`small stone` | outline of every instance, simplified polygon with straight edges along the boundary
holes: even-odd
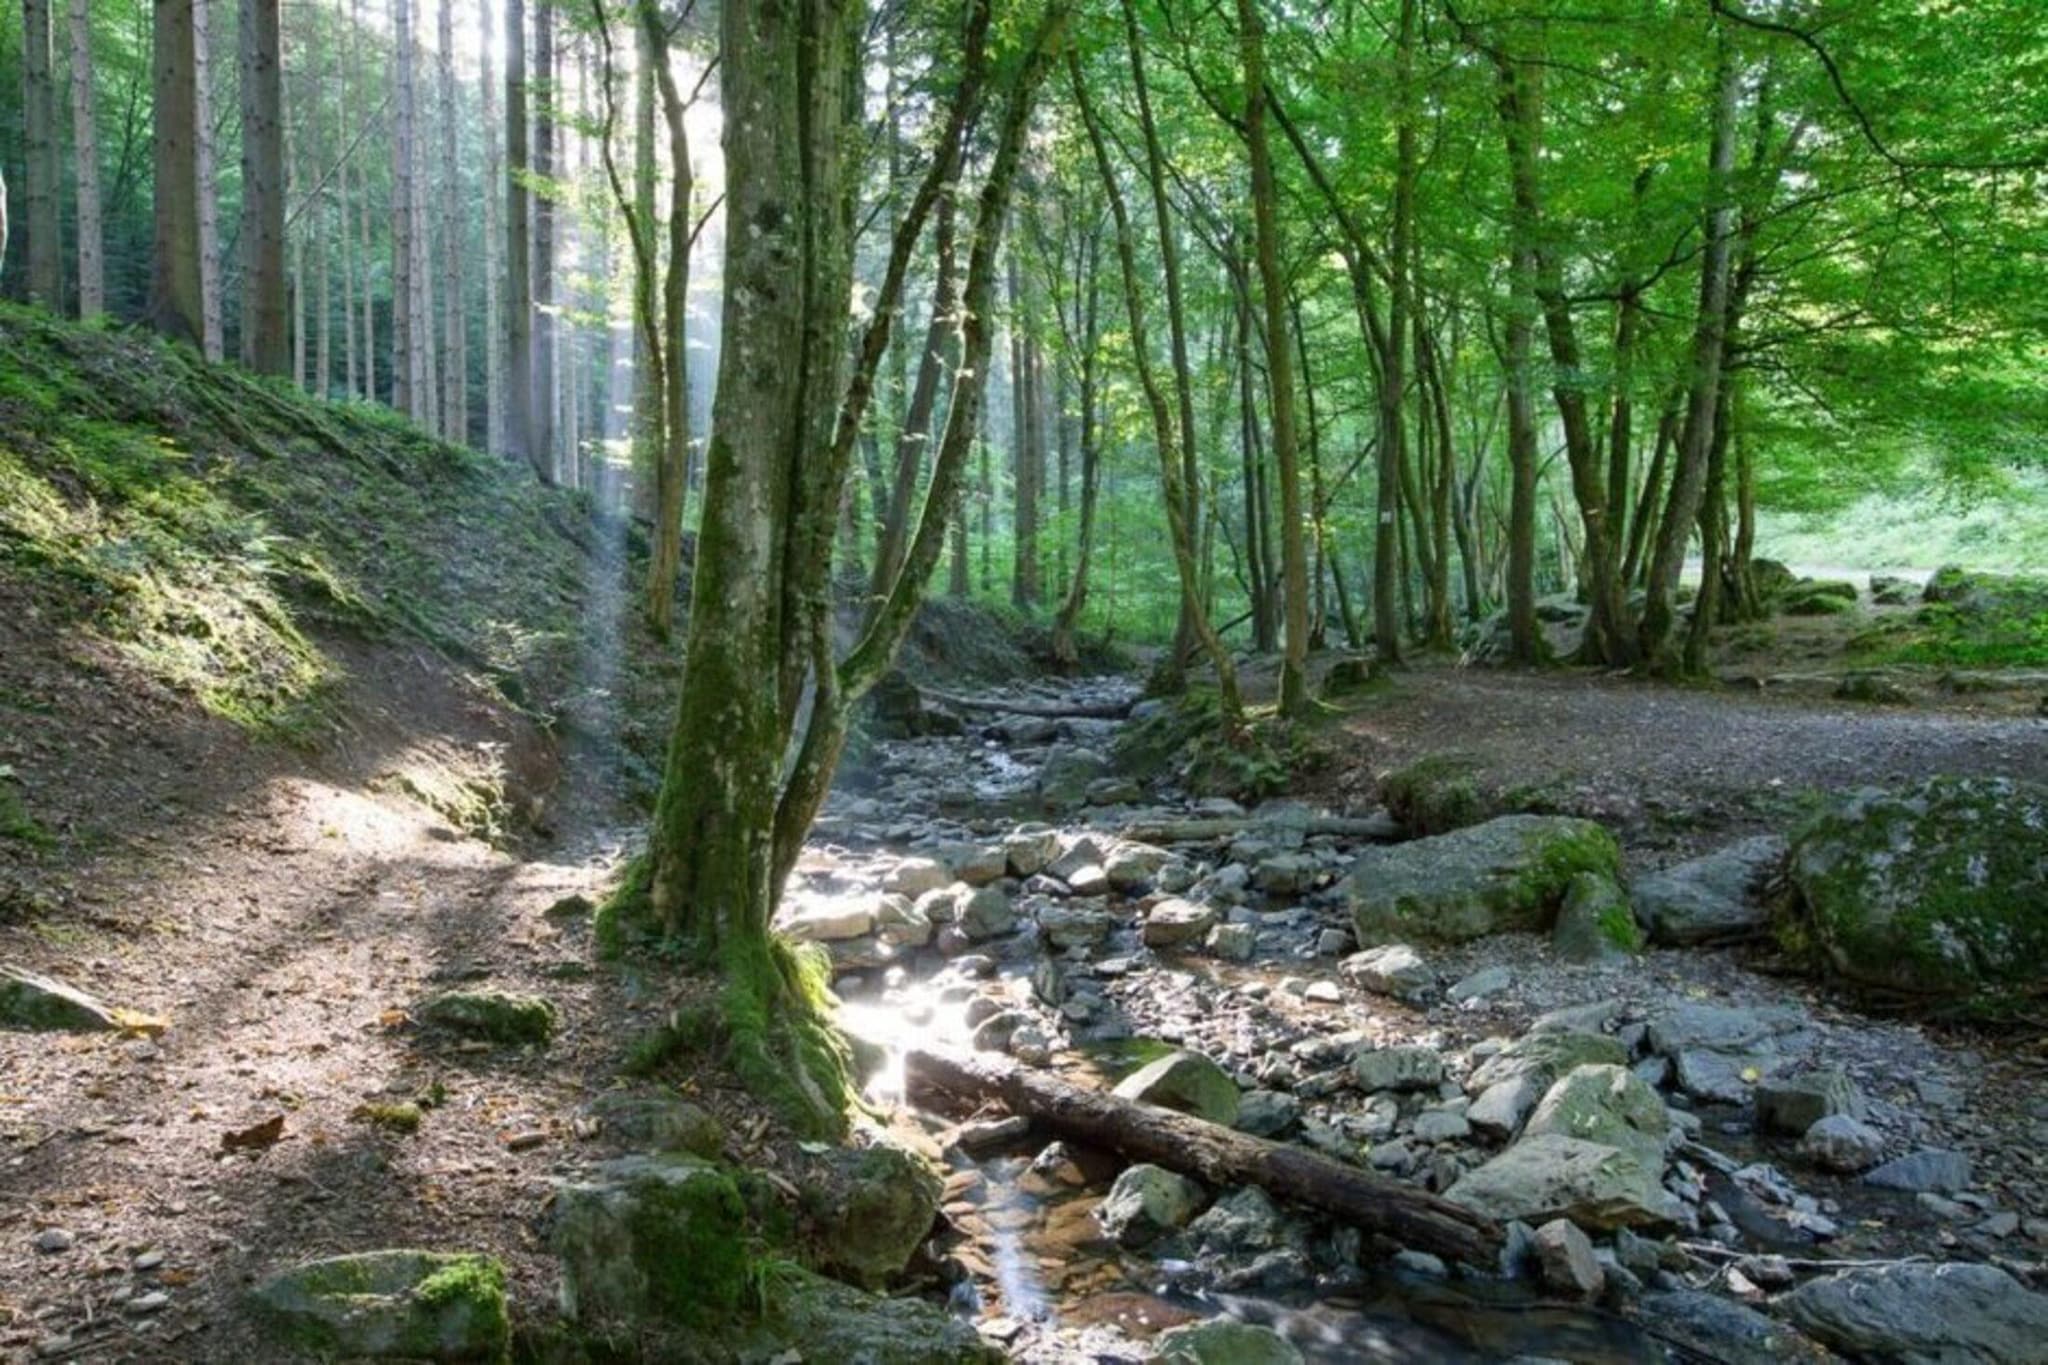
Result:
[[[1371,949],[1346,958],[1339,968],[1346,979],[1365,990],[1413,1004],[1426,999],[1436,988],[1436,977],[1417,950],[1405,944],[1392,944]]]
[[[1148,913],[1141,932],[1141,939],[1148,946],[1170,948],[1201,941],[1216,921],[1217,915],[1212,907],[1179,898],[1170,898],[1155,905]]]
[[[1125,1247],[1143,1246],[1163,1234],[1186,1225],[1204,1201],[1201,1187],[1182,1176],[1155,1165],[1138,1164],[1121,1172],[1095,1213],[1106,1234]]]
[[[900,860],[883,878],[883,890],[915,898],[927,891],[941,888],[952,882],[952,875],[944,865],[931,858],[913,857]]]
[[[1504,1139],[1512,1137],[1542,1097],[1545,1088],[1537,1076],[1527,1075],[1495,1083],[1482,1092],[1467,1111],[1466,1117],[1472,1127],[1489,1136]]]
[[[1840,1070],[1826,1070],[1760,1082],[1755,1091],[1758,1125],[1763,1131],[1790,1134],[1804,1134],[1821,1118],[1840,1114],[1860,1119],[1866,1110],[1863,1096],[1852,1080]]]
[[[131,1269],[139,1273],[151,1272],[161,1267],[166,1259],[165,1253],[159,1250],[150,1250],[138,1254],[131,1263]]]
[[[45,1229],[38,1233],[34,1240],[35,1250],[47,1254],[58,1254],[69,1250],[75,1245],[75,1236],[64,1228],[52,1227]]]
[[[1122,1080],[1113,1091],[1117,1097],[1179,1110],[1229,1127],[1236,1122],[1241,1102],[1237,1085],[1216,1063],[1194,1052],[1178,1051],[1159,1058]]]
[[[1416,1141],[1437,1142],[1463,1139],[1471,1133],[1471,1125],[1464,1114],[1445,1110],[1428,1110],[1416,1116],[1411,1132]]]
[[[141,1316],[159,1312],[169,1304],[171,1296],[161,1291],[153,1291],[133,1298],[126,1304],[126,1310],[133,1315]]]
[[[1334,928],[1326,928],[1319,931],[1315,943],[1315,951],[1318,956],[1338,956],[1344,954],[1350,947],[1353,941],[1351,935],[1345,930]]]
[[[1227,961],[1242,962],[1249,960],[1255,951],[1257,935],[1252,926],[1232,923],[1217,925],[1210,930],[1205,947],[1210,954]]]
[[[1334,1005],[1342,1002],[1342,992],[1335,983],[1324,980],[1318,980],[1308,984],[1302,994],[1305,999],[1313,1003]]]
[[[1557,1291],[1582,1298],[1593,1298],[1604,1286],[1605,1274],[1585,1233],[1567,1219],[1556,1218],[1537,1228],[1534,1235],[1534,1247],[1540,1274],[1545,1284]]]
[[[1853,1173],[1867,1169],[1881,1159],[1885,1146],[1884,1136],[1859,1119],[1843,1114],[1834,1114],[1816,1120],[1805,1132],[1798,1147],[1800,1155],[1823,1169],[1845,1173]]]
[[[1426,1252],[1405,1248],[1395,1253],[1392,1260],[1396,1267],[1410,1273],[1439,1279],[1448,1277],[1448,1268],[1441,1258]]]
[[[1971,1182],[1971,1163],[1966,1155],[1956,1151],[1928,1148],[1890,1161],[1863,1175],[1864,1184],[1912,1192],[1927,1191],[1950,1195],[1967,1188]]]
[[[1476,1002],[1507,989],[1512,983],[1513,977],[1509,967],[1496,965],[1472,973],[1451,986],[1445,994],[1454,1003]]]
[[[1355,1083],[1364,1091],[1431,1089],[1443,1079],[1443,1062],[1440,1054],[1429,1048],[1411,1045],[1358,1051],[1351,1060]]]

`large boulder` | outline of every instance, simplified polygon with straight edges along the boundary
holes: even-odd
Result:
[[[1524,1141],[1546,1134],[1559,1134],[1625,1150],[1653,1169],[1660,1169],[1670,1134],[1670,1120],[1663,1101],[1651,1087],[1624,1066],[1609,1064],[1581,1065],[1557,1081],[1545,1095],[1523,1129]]]
[[[1513,815],[1447,834],[1369,851],[1352,868],[1347,887],[1359,943],[1372,944],[1425,939],[1460,942],[1507,930],[1544,930],[1551,924],[1574,876],[1585,871],[1613,877],[1618,873],[1619,848],[1612,834],[1594,822],[1568,817]]]
[[[1722,1296],[1698,1290],[1682,1289],[1648,1294],[1637,1303],[1641,1319],[1658,1325],[1659,1335],[1688,1349],[1698,1358],[1726,1365],[1782,1365],[1786,1362],[1808,1361],[1818,1363],[1837,1359],[1790,1328],[1764,1314]]]
[[[1462,1177],[1446,1191],[1445,1198],[1500,1221],[1519,1220],[1537,1225],[1562,1216],[1584,1227],[1606,1229],[1667,1223],[1678,1217],[1678,1201],[1661,1186],[1661,1163],[1647,1163],[1630,1151],[1554,1133],[1525,1139]]]
[[[1624,958],[1642,948],[1642,936],[1627,895],[1612,878],[1598,873],[1582,872],[1572,878],[1561,906],[1552,935],[1552,948],[1566,961],[1584,963]]]
[[[917,1155],[883,1141],[863,1150],[835,1149],[824,1157],[805,1190],[805,1204],[818,1230],[818,1241],[825,1268],[850,1281],[877,1289],[900,1275],[930,1233],[941,1202],[942,1184],[937,1174]]]
[[[1745,839],[1707,855],[1634,880],[1632,887],[1633,909],[1654,942],[1683,945],[1751,937],[1768,928],[1768,911],[1756,894],[1767,874],[1782,862],[1788,843],[1778,836],[1764,835]]]
[[[914,1297],[880,1297],[787,1263],[779,1265],[769,1284],[768,1303],[756,1333],[764,1349],[746,1353],[746,1358],[858,1363],[862,1365],[999,1365],[1005,1355],[981,1339],[971,1324],[935,1305]]]
[[[711,1325],[721,1322],[739,1306],[747,1287],[745,1204],[732,1178],[716,1165],[683,1155],[632,1156],[596,1166],[587,1178],[559,1185],[552,1207],[551,1245],[561,1264],[560,1305],[564,1318],[598,1329]]]
[[[1807,823],[1795,837],[1786,867],[1794,897],[1787,937],[1809,948],[1828,968],[1853,983],[1891,993],[1955,1002],[1992,1012],[2010,1003],[2013,987],[2037,983],[2040,963],[2048,954],[2048,787],[1999,779],[1935,778],[1906,793],[1863,792],[1842,800]]]
[[[1198,1053],[1178,1051],[1160,1057],[1123,1079],[1113,1090],[1117,1097],[1181,1111],[1226,1126],[1234,1125],[1239,1113],[1240,1093],[1236,1084],[1220,1066]]]
[[[1796,1007],[1744,1007],[1682,1002],[1663,1009],[1650,1018],[1646,1035],[1650,1050],[1672,1060],[1679,1088],[1695,1099],[1726,1104],[1746,1104],[1758,1083],[1796,1068],[1811,1051],[1814,1040],[1803,1012]]]
[[[2025,1365],[2041,1361],[2048,1336],[2048,1296],[2032,1292],[2003,1270],[1984,1264],[1901,1263],[1846,1271],[1801,1285],[1777,1302],[1782,1314],[1795,1326],[1833,1348],[1858,1358],[1914,1365]]]
[[[307,1357],[497,1362],[505,1358],[510,1338],[503,1267],[489,1256],[396,1249],[340,1256],[310,1262],[272,1277],[251,1293],[252,1312],[281,1347]]]

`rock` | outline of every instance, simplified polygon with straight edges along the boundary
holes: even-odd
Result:
[[[1970,1159],[1959,1151],[1928,1148],[1917,1151],[1885,1163],[1866,1173],[1862,1179],[1865,1184],[1902,1191],[1953,1194],[1969,1188],[1972,1172]]]
[[[1796,1006],[1768,1007],[1731,1007],[1688,1002],[1671,1006],[1651,1016],[1646,1037],[1651,1050],[1674,1058],[1688,1050],[1709,1050],[1733,1053],[1775,1044],[1775,1040],[1799,1033],[1806,1025],[1806,1015]]]
[[[1622,1002],[1614,997],[1582,1004],[1556,1008],[1539,1015],[1531,1024],[1528,1032],[1533,1035],[1562,1033],[1605,1034],[1622,1013]]]
[[[1271,1328],[1220,1318],[1170,1328],[1154,1338],[1152,1360],[1160,1365],[1302,1365],[1304,1357],[1292,1343]]]
[[[1461,1140],[1470,1134],[1472,1126],[1466,1114],[1454,1110],[1430,1109],[1416,1115],[1410,1134],[1416,1141],[1432,1143]]]
[[[1436,990],[1436,976],[1416,949],[1404,944],[1389,944],[1352,955],[1341,962],[1339,970],[1346,979],[1365,990],[1409,1003],[1420,1003]]]
[[[1301,1102],[1293,1095],[1282,1091],[1255,1089],[1242,1094],[1236,1126],[1241,1131],[1260,1137],[1275,1138],[1282,1136],[1300,1122]]]
[[[1022,1141],[1031,1131],[1031,1120],[1022,1114],[1003,1117],[969,1121],[961,1124],[953,1135],[951,1145],[973,1157],[1000,1150]]]
[[[1090,785],[1109,774],[1107,760],[1099,753],[1071,744],[1055,745],[1049,752],[1037,777],[1036,790],[1040,804],[1046,811],[1056,813],[1076,810],[1087,802]]]
[[[46,1254],[59,1254],[70,1250],[75,1245],[75,1236],[68,1230],[58,1227],[44,1228],[37,1234],[33,1244],[38,1252]]]
[[[1285,1243],[1288,1229],[1286,1220],[1268,1195],[1256,1187],[1244,1187],[1228,1192],[1188,1225],[1189,1240],[1204,1254],[1244,1255],[1272,1249]]]
[[[1049,943],[1058,948],[1090,948],[1098,946],[1106,940],[1113,926],[1113,921],[1106,912],[1049,904],[1038,910],[1036,916],[1041,932]]]
[[[1087,784],[1085,795],[1085,804],[1100,806],[1128,805],[1140,801],[1143,795],[1143,787],[1133,778],[1112,775],[1095,779]]]
[[[1513,981],[1513,973],[1505,966],[1496,965],[1473,972],[1450,987],[1446,993],[1448,999],[1455,1003],[1477,1002],[1509,988]]]
[[[1486,1089],[1473,1102],[1465,1114],[1469,1125],[1484,1135],[1498,1139],[1511,1139],[1520,1129],[1525,1119],[1544,1093],[1545,1087],[1536,1075],[1527,1075],[1497,1082]]]
[[[1122,1170],[1095,1213],[1105,1233],[1120,1245],[1130,1248],[1140,1247],[1188,1223],[1203,1203],[1202,1188],[1183,1176],[1152,1164],[1137,1164]]]
[[[863,1365],[1001,1365],[1005,1354],[982,1340],[971,1324],[920,1298],[877,1296],[785,1262],[768,1281],[770,1302],[758,1329],[761,1345],[744,1358],[859,1363]],[[699,1349],[678,1351],[677,1359],[697,1359]]]
[[[490,989],[446,992],[428,999],[420,1008],[420,1017],[426,1022],[490,1041],[510,1044],[546,1042],[554,1031],[558,1014],[550,1001],[537,996]]]
[[[1642,948],[1642,936],[1628,898],[1613,878],[1599,873],[1585,872],[1574,875],[1567,889],[1552,935],[1552,948],[1564,962],[1585,963],[1624,958]]]
[[[1440,835],[1471,826],[1504,813],[1501,795],[1481,783],[1477,762],[1458,754],[1434,754],[1380,776],[1378,793],[1389,814],[1405,829],[1418,836]]]
[[[1070,882],[1083,871],[1092,868],[1099,870],[1108,853],[1094,836],[1082,835],[1068,841],[1054,860],[1045,867],[1045,873],[1063,882]]]
[[[862,897],[803,896],[786,903],[783,911],[778,917],[777,929],[786,937],[800,942],[835,942],[862,937],[874,930],[877,918],[875,901]]]
[[[1141,931],[1142,942],[1151,947],[1177,947],[1201,941],[1218,917],[1213,907],[1178,898],[1169,898],[1158,903],[1148,912]]]
[[[1447,1199],[1499,1220],[1516,1219],[1538,1223],[1561,1216],[1586,1227],[1604,1229],[1669,1223],[1679,1215],[1677,1201],[1661,1187],[1661,1167],[1650,1167],[1629,1152],[1556,1133],[1524,1139],[1458,1180],[1446,1193]]]
[[[954,905],[954,921],[971,942],[979,942],[1011,932],[1016,927],[1016,918],[1008,897],[997,887],[992,885],[974,888],[961,883],[956,886]]]
[[[1832,693],[1837,699],[1883,705],[1911,705],[1914,699],[1911,691],[1895,678],[1877,670],[1852,670],[1841,677]]]
[[[953,879],[952,875],[942,863],[930,858],[912,857],[902,859],[883,876],[883,890],[915,899],[927,892],[947,886]]]
[[[1765,835],[1747,838],[1705,856],[1636,879],[1631,887],[1635,913],[1655,943],[1679,945],[1752,937],[1766,930],[1770,916],[1755,894],[1761,881],[1783,861],[1788,845],[1781,837]]]
[[[1859,1358],[1918,1363],[1970,1362],[1974,1365],[2021,1365],[2042,1360],[2043,1341],[2048,1341],[2048,1296],[2032,1292],[2004,1271],[1990,1265],[1905,1263],[1850,1270],[1808,1282],[1779,1300],[1777,1307],[1792,1324],[1829,1346]]]
[[[1451,833],[1369,851],[1355,864],[1346,883],[1359,942],[1384,943],[1417,939],[1459,942],[1506,930],[1543,930],[1550,926],[1574,876],[1587,871],[1616,876],[1620,852],[1612,834],[1595,823],[1566,817],[1509,815]]]
[[[1443,1078],[1443,1060],[1434,1049],[1418,1046],[1397,1046],[1385,1048],[1359,1050],[1351,1059],[1354,1082],[1363,1091],[1434,1089]]]
[[[1700,1359],[1727,1365],[1779,1365],[1790,1360],[1820,1363],[1825,1354],[1793,1330],[1758,1311],[1712,1293],[1687,1289],[1645,1295],[1636,1306],[1643,1320],[1657,1324],[1661,1335],[1688,1349]]]
[[[815,1223],[824,1268],[853,1283],[876,1289],[896,1278],[931,1231],[941,1203],[942,1181],[922,1158],[891,1143],[879,1142],[863,1150],[834,1148],[822,1160],[804,1189],[803,1203]]]
[[[1475,1069],[1464,1084],[1468,1093],[1480,1094],[1503,1082],[1530,1077],[1538,1087],[1538,1096],[1557,1078],[1582,1065],[1597,1064],[1626,1065],[1627,1051],[1615,1038],[1602,1034],[1564,1030],[1551,1032],[1533,1032],[1507,1045]]]
[[[1855,984],[1992,1009],[2009,999],[2010,988],[2034,983],[2048,947],[2048,786],[1997,779],[1937,778],[1905,793],[1865,792],[1846,798],[1808,822],[1794,838],[1786,870],[1796,898],[1794,926],[1831,970]]]
[[[1625,1068],[1611,1063],[1578,1066],[1551,1086],[1524,1128],[1524,1141],[1546,1134],[1558,1134],[1626,1150],[1651,1169],[1661,1172],[1671,1126],[1661,1097]]]
[[[1580,1299],[1596,1298],[1605,1284],[1605,1273],[1587,1236],[1573,1222],[1560,1218],[1545,1223],[1535,1230],[1533,1242],[1540,1275],[1544,1283],[1553,1290]]]
[[[683,1327],[722,1323],[740,1304],[748,1290],[745,1203],[730,1175],[713,1164],[681,1155],[639,1155],[599,1164],[583,1179],[558,1184],[551,1208],[550,1245],[561,1263],[560,1306],[564,1318],[594,1329],[641,1330],[651,1327]]]
[[[1304,999],[1312,1003],[1331,1005],[1341,1004],[1343,998],[1340,988],[1333,982],[1325,980],[1307,982],[1301,993]]]
[[[1315,951],[1317,956],[1341,956],[1352,946],[1353,938],[1347,930],[1336,928],[1324,928],[1318,932],[1315,942]]]
[[[660,1151],[683,1151],[713,1161],[722,1153],[724,1138],[721,1122],[705,1108],[682,1097],[659,1092],[611,1091],[597,1097],[588,1105],[588,1113],[601,1122],[603,1129],[626,1142]]]
[[[1846,1114],[1834,1114],[1817,1119],[1803,1135],[1798,1149],[1801,1156],[1821,1168],[1842,1173],[1853,1173],[1864,1170],[1880,1161],[1886,1144],[1883,1135],[1859,1119]]]
[[[1204,946],[1211,955],[1227,961],[1240,962],[1248,961],[1255,952],[1257,935],[1255,929],[1247,924],[1217,924],[1210,930]]]
[[[1009,872],[1019,878],[1028,878],[1042,872],[1059,852],[1058,831],[1050,829],[1021,829],[1004,838],[1003,845]]]
[[[1317,868],[1316,860],[1308,855],[1288,853],[1267,857],[1259,862],[1254,874],[1254,883],[1267,894],[1284,896],[1301,894],[1312,888]]]
[[[911,902],[907,897],[894,893],[884,893],[875,902],[876,935],[880,942],[897,948],[917,948],[930,944],[936,928],[928,913]]]
[[[1008,871],[1007,851],[1001,845],[975,845],[962,849],[951,861],[955,878],[972,886],[979,887],[999,881]]]
[[[339,1256],[307,1263],[272,1277],[251,1293],[252,1311],[283,1350],[312,1357],[494,1362],[507,1358],[510,1336],[503,1267],[489,1256],[398,1249]]]
[[[105,1031],[120,1028],[120,1021],[114,1011],[90,995],[58,979],[37,974],[11,964],[0,964],[0,1027],[42,1031]]]
[[[1116,891],[1128,894],[1142,889],[1151,883],[1172,857],[1166,850],[1138,843],[1123,843],[1102,864],[1110,886]]]
[[[1177,1051],[1157,1059],[1123,1079],[1112,1091],[1117,1097],[1181,1111],[1226,1126],[1234,1126],[1240,1113],[1240,1098],[1237,1085],[1216,1063],[1195,1052]]]
[[[1832,1069],[1764,1081],[1756,1087],[1755,1100],[1759,1126],[1763,1131],[1802,1136],[1820,1119],[1834,1114],[1863,1118],[1866,1104],[1860,1091],[1846,1073]]]

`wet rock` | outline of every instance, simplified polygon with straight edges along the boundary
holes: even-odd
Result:
[[[1615,876],[1620,854],[1613,836],[1596,823],[1567,817],[1509,815],[1455,832],[1369,851],[1354,865],[1347,885],[1356,931],[1361,942],[1380,943],[1420,940],[1459,942],[1511,929],[1548,929],[1573,877],[1584,870]]]
[[[1147,946],[1169,948],[1200,942],[1215,923],[1218,916],[1213,907],[1180,898],[1169,898],[1158,903],[1148,912],[1141,931],[1141,939]]]
[[[1049,812],[1064,812],[1077,809],[1086,803],[1090,784],[1108,775],[1108,761],[1098,752],[1070,744],[1055,745],[1049,752],[1036,780],[1036,792],[1041,805]]]
[[[1506,990],[1513,983],[1513,973],[1505,966],[1496,965],[1478,970],[1456,982],[1446,992],[1446,997],[1454,1003],[1476,1002]]]
[[[1283,1136],[1299,1122],[1302,1103],[1294,1096],[1285,1092],[1265,1089],[1255,1089],[1242,1094],[1236,1127],[1241,1131],[1260,1137],[1275,1138]]]
[[[1354,1055],[1351,1062],[1354,1081],[1360,1089],[1369,1093],[1386,1090],[1411,1090],[1434,1089],[1443,1078],[1443,1059],[1436,1050],[1425,1047],[1409,1045],[1361,1050]]]
[[[1974,1005],[1994,1006],[2008,999],[2011,987],[2035,982],[2048,944],[2048,786],[1993,779],[1936,778],[1906,793],[1864,792],[1848,797],[1810,821],[1796,836],[1785,867],[1796,898],[1797,926],[1831,969],[1852,982]]]
[[[953,880],[952,873],[941,863],[931,858],[912,857],[901,859],[883,876],[883,890],[916,899],[931,891],[943,888]]]
[[[1631,1152],[1645,1167],[1661,1170],[1670,1128],[1665,1106],[1657,1094],[1625,1068],[1608,1063],[1576,1067],[1550,1087],[1524,1128],[1524,1141],[1549,1133],[1591,1141]]]
[[[1745,839],[1707,855],[1634,880],[1632,894],[1635,912],[1656,943],[1684,945],[1754,936],[1768,927],[1768,912],[1756,894],[1760,882],[1783,860],[1788,844],[1781,837],[1765,835]]]
[[[106,1031],[121,1027],[114,1011],[89,994],[58,979],[41,975],[11,964],[0,964],[0,1027],[42,1031]]]
[[[1184,1324],[1161,1333],[1154,1339],[1152,1360],[1162,1365],[1303,1365],[1302,1353],[1277,1332],[1263,1326],[1220,1318]]]
[[[1244,1255],[1280,1247],[1287,1239],[1288,1225],[1281,1212],[1266,1193],[1256,1187],[1244,1187],[1226,1193],[1188,1225],[1189,1240],[1205,1255]]]
[[[1056,829],[1023,829],[1014,832],[1005,838],[1002,844],[1010,874],[1022,878],[1029,878],[1043,871],[1059,852],[1059,838]]]
[[[491,989],[444,992],[425,1001],[419,1011],[422,1021],[494,1043],[545,1043],[556,1028],[557,1013],[552,1003],[542,997]]]
[[[1116,1086],[1113,1093],[1120,1098],[1152,1104],[1190,1114],[1226,1126],[1233,1126],[1238,1119],[1241,1101],[1237,1085],[1215,1062],[1192,1051],[1177,1051],[1157,1059],[1128,1076]]]
[[[1953,1194],[1969,1188],[1972,1172],[1970,1159],[1959,1151],[1928,1148],[1917,1151],[1885,1163],[1866,1173],[1862,1178],[1865,1184],[1902,1191]]]
[[[1842,1071],[1831,1069],[1761,1082],[1754,1091],[1758,1122],[1762,1131],[1803,1136],[1819,1119],[1837,1114],[1862,1119],[1866,1108],[1864,1098],[1855,1083]]]
[[[510,1339],[503,1267],[489,1256],[386,1249],[313,1261],[277,1275],[259,1285],[250,1298],[254,1314],[281,1348],[321,1358],[423,1359],[437,1361],[495,1361],[505,1358]]]
[[[919,1298],[876,1296],[827,1277],[784,1264],[772,1280],[770,1310],[762,1315],[761,1346],[747,1358],[845,1362],[874,1362],[878,1365],[1000,1365],[1005,1354],[982,1340],[972,1325]],[[695,1352],[685,1352],[677,1358],[690,1359]]]
[[[702,1106],[676,1095],[646,1091],[612,1091],[594,1098],[587,1108],[590,1115],[601,1123],[602,1130],[630,1143],[661,1151],[684,1151],[712,1160],[723,1150],[724,1134],[718,1119]]]
[[[1210,930],[1204,946],[1211,955],[1227,961],[1240,962],[1248,961],[1253,955],[1256,947],[1257,934],[1251,925],[1233,923],[1216,925]]]
[[[1095,1213],[1105,1233],[1123,1247],[1135,1248],[1148,1244],[1164,1234],[1186,1225],[1202,1205],[1203,1193],[1199,1185],[1178,1174],[1148,1163],[1127,1167],[1117,1178]]]
[[[1636,1306],[1644,1321],[1657,1323],[1660,1331],[1701,1358],[1729,1365],[1778,1365],[1787,1361],[1820,1361],[1825,1354],[1790,1328],[1756,1310],[1711,1293],[1688,1289],[1646,1294]]]
[[[1445,1193],[1448,1199],[1495,1218],[1542,1222],[1561,1216],[1583,1226],[1602,1229],[1669,1223],[1678,1216],[1677,1201],[1661,1187],[1661,1167],[1648,1165],[1631,1152],[1558,1134],[1526,1138],[1463,1177]]]
[[[1587,1236],[1573,1222],[1560,1218],[1545,1223],[1536,1229],[1533,1238],[1535,1255],[1541,1280],[1554,1291],[1581,1299],[1595,1298],[1604,1286],[1606,1275]]]
[[[1777,1302],[1780,1310],[1793,1325],[1829,1346],[1857,1357],[1901,1362],[1971,1362],[1986,1365],[2020,1365],[2041,1360],[2042,1342],[2048,1339],[2048,1296],[2031,1292],[2006,1272],[1990,1265],[1909,1263],[1845,1271],[1806,1283]]]
[[[1801,1156],[1820,1168],[1843,1173],[1853,1173],[1867,1169],[1881,1159],[1886,1145],[1884,1136],[1859,1119],[1846,1114],[1834,1114],[1817,1119],[1803,1134],[1798,1150]]]
[[[875,1289],[897,1277],[930,1232],[940,1204],[943,1183],[922,1158],[890,1143],[880,1142],[863,1150],[833,1149],[814,1169],[803,1190],[803,1203],[819,1230],[818,1242],[825,1268],[854,1283]]]
[[[1640,949],[1643,940],[1627,895],[1612,877],[1591,871],[1577,874],[1569,884],[1552,933],[1552,948],[1564,962],[1587,963],[1623,958]]]
[[[1363,951],[1345,959],[1340,965],[1340,973],[1348,980],[1362,989],[1409,1003],[1422,1003],[1436,990],[1436,975],[1416,948],[1403,944],[1390,944]]]

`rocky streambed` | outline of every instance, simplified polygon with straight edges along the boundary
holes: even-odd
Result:
[[[1107,761],[1128,683],[1105,679],[917,711],[916,737],[878,743],[863,780],[834,795],[788,899],[783,929],[830,952],[849,1029],[883,1046],[876,1098],[904,1101],[903,1055],[920,1046],[990,1053],[1375,1172],[1499,1221],[1506,1242],[1489,1265],[1450,1264],[1247,1185],[1210,1188],[1160,1164],[1128,1164],[1003,1111],[910,1113],[945,1159],[944,1230],[932,1246],[958,1311],[1013,1357],[1029,1360],[1678,1359],[2042,1359],[2048,1299],[2035,1291],[2048,1238],[2048,1099],[2025,1064],[1846,1007],[1805,980],[1759,974],[1742,955],[1704,945],[1753,932],[1767,916],[1759,893],[1787,864],[1783,839],[1750,839],[1686,865],[1642,872],[1599,824],[1557,816],[1510,815],[1411,841],[1379,812],[1195,799],[1168,784],[1141,791]],[[2031,792],[1995,784],[1970,796],[2023,808]]]

